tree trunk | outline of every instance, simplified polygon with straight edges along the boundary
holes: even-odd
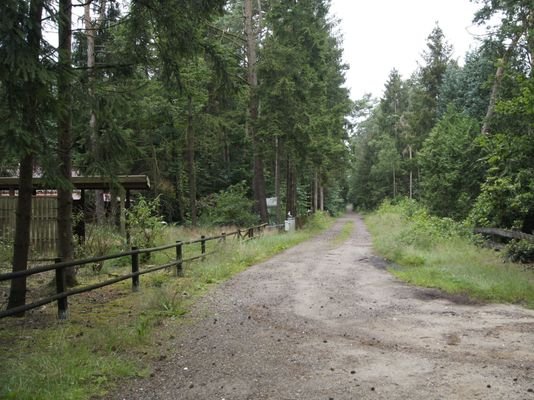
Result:
[[[295,169],[292,162],[288,158],[287,163],[287,169],[286,192],[286,218],[290,213],[292,217],[296,217],[297,212],[297,204],[296,200],[297,196],[296,183],[296,176]]]
[[[324,211],[324,188],[320,183],[319,190],[319,209],[322,211]]]
[[[193,226],[197,225],[196,191],[196,182],[195,159],[195,141],[193,125],[192,96],[188,96],[188,118],[186,136],[187,159],[188,163],[189,185],[189,194],[191,218],[191,222]]]
[[[172,151],[174,163],[174,176],[173,183],[176,202],[176,206],[178,207],[178,218],[180,223],[183,223],[185,219],[184,210],[183,192],[182,185],[182,160],[180,160],[179,155],[178,130],[176,130],[176,137],[173,141]]]
[[[525,22],[526,30],[527,46],[530,57],[530,68],[531,66],[530,74],[531,78],[534,78],[534,9],[531,8]]]
[[[254,176],[253,181],[254,195],[258,214],[262,223],[268,223],[268,214],[266,202],[266,195],[265,182],[263,170],[263,160],[255,150],[254,155]],[[258,145],[257,144],[253,146],[257,149]]]
[[[512,41],[505,53],[504,57],[500,60],[495,76],[491,92],[488,106],[481,130],[481,133],[484,135],[489,133],[489,125],[493,116],[497,99],[498,92],[504,75],[504,69],[522,34],[517,33],[512,40]]]
[[[266,196],[265,181],[263,167],[263,161],[260,152],[260,142],[256,130],[256,125],[258,117],[258,98],[257,94],[258,84],[256,66],[257,61],[256,50],[257,43],[256,42],[257,33],[253,27],[253,9],[252,0],[244,0],[245,29],[247,61],[247,81],[249,85],[249,120],[247,125],[247,129],[251,138],[253,154],[253,190],[256,208],[262,222],[268,222],[268,215],[266,201]],[[259,15],[257,20],[261,20],[261,15]]]
[[[119,210],[120,205],[117,199],[118,195],[119,197],[119,192],[116,188],[112,187],[110,190],[110,219],[108,223],[112,227],[120,229],[120,208]]]
[[[312,208],[313,212],[317,211],[318,209],[318,173],[319,172],[315,171],[314,178],[313,191],[313,195]]]
[[[95,109],[95,97],[94,93],[95,67],[96,60],[95,51],[95,41],[96,31],[101,25],[104,19],[105,14],[106,0],[102,0],[98,23],[93,23],[91,17],[91,2],[87,2],[84,7],[84,15],[87,45],[87,63],[88,83],[89,111],[90,115],[89,126],[89,145],[94,161],[98,164],[100,160],[98,145],[97,122],[97,117]],[[105,208],[102,190],[95,190],[95,213],[98,224],[105,224]]]
[[[291,174],[292,178],[291,187],[291,193],[293,208],[293,215],[296,217],[298,214],[298,207],[297,186],[297,174],[295,165],[292,162],[291,169]]]
[[[25,154],[21,158],[19,170],[19,194],[17,202],[12,271],[15,272],[27,270],[28,257],[30,242],[30,230],[32,210],[32,196],[33,188],[32,184],[33,174],[34,148],[24,150]],[[29,134],[35,139],[39,134],[37,115],[39,83],[33,75],[25,84],[25,96],[23,111],[23,121]],[[42,30],[41,19],[44,0],[32,0],[30,4],[30,26],[28,34],[28,47],[32,54],[32,58],[36,65],[39,63],[40,45]],[[7,308],[13,308],[25,304],[26,292],[26,276],[11,281],[9,298]],[[25,313],[19,313],[14,316],[23,316]]]
[[[277,135],[275,138],[275,186],[276,208],[276,224],[282,223],[281,212],[280,186],[280,164],[279,143],[279,139]]]
[[[32,198],[33,153],[30,153],[23,157],[20,163],[19,180],[19,195],[17,201],[16,221],[14,243],[13,264],[12,268],[13,272],[23,271],[27,269],[27,265],[30,241],[30,233]],[[8,309],[23,305],[25,304],[26,290],[26,277],[20,277],[11,281]],[[14,316],[23,316],[25,313],[19,313]]]
[[[125,192],[124,188],[121,188],[120,193],[119,217],[119,229],[121,236],[125,236],[126,232],[126,224],[125,203]]]
[[[395,166],[393,166],[392,174],[393,182],[393,197],[395,200],[396,196],[396,175]]]
[[[294,215],[293,212],[293,206],[291,192],[291,183],[292,179],[291,174],[291,163],[289,159],[288,157],[286,165],[286,207],[285,214],[286,219],[289,214]]]
[[[72,19],[72,5],[71,0],[59,0],[59,16],[58,65],[59,69],[58,76],[58,104],[59,108],[58,127],[58,149],[59,173],[64,182],[58,190],[58,254],[62,261],[72,260],[73,256],[72,211],[72,187],[71,183],[72,165],[71,155],[72,141],[72,94],[71,49],[72,33],[71,29]],[[73,267],[66,270],[67,286],[73,286],[77,284],[76,277],[76,269]]]
[[[413,184],[412,157],[412,149],[411,145],[408,146],[409,154],[410,165],[409,180],[409,198],[412,199],[413,197]]]

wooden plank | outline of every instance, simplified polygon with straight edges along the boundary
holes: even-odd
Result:
[[[15,213],[16,201],[11,197],[0,197],[0,216],[1,214],[0,221],[0,233],[3,239],[7,241],[13,241],[14,237],[15,219]]]
[[[30,243],[31,251],[43,253],[55,252],[57,241],[57,231],[56,227],[57,213],[56,197],[33,197],[32,202],[32,216],[30,228]],[[3,240],[10,241],[14,241],[14,234],[16,218],[16,213],[17,197],[0,197],[0,236]]]

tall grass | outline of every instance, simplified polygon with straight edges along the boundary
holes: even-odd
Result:
[[[92,308],[73,310],[69,320],[61,323],[54,321],[52,312],[48,316],[53,323],[37,323],[30,318],[24,320],[0,319],[0,399],[28,399],[50,400],[63,399],[84,400],[104,393],[119,379],[130,376],[145,376],[150,372],[147,368],[151,360],[160,356],[163,348],[157,345],[163,320],[180,323],[179,316],[187,313],[196,299],[218,283],[223,282],[246,268],[309,238],[327,227],[332,221],[324,215],[316,215],[306,229],[290,234],[275,234],[248,241],[227,240],[225,244],[210,241],[208,250],[218,250],[217,254],[202,261],[186,264],[184,268],[185,277],[176,278],[173,271],[145,275],[141,277],[141,292],[128,295],[114,296],[114,291],[125,292],[129,289],[128,282],[102,289],[112,300]],[[175,227],[166,239],[179,240],[198,238],[198,233],[209,234],[206,232],[189,232]],[[171,253],[154,257],[166,262],[175,255]]]
[[[492,302],[520,304],[534,309],[534,271],[521,265],[502,261],[501,257],[494,251],[476,246],[476,237],[472,235],[467,227],[447,219],[442,219],[431,216],[414,202],[402,202],[397,205],[385,204],[376,212],[366,217],[366,222],[373,237],[373,245],[377,252],[398,266],[390,271],[402,280],[420,286],[438,288],[452,294],[466,294],[475,299]]]

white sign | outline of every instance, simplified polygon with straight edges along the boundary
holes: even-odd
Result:
[[[272,197],[270,198],[266,198],[266,201],[267,207],[276,207],[277,205],[277,197]]]

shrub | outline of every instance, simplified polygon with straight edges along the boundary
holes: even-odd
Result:
[[[390,214],[400,214],[402,218],[407,222],[404,227],[399,233],[397,239],[401,244],[419,246],[423,248],[429,248],[437,242],[443,240],[455,238],[463,238],[471,241],[474,240],[474,236],[468,226],[457,222],[449,218],[442,218],[430,215],[427,209],[414,200],[407,199],[403,199],[394,204],[389,201],[385,201],[378,210],[377,214],[381,215]]]
[[[393,201],[389,199],[384,200],[380,206],[376,211],[376,214],[381,215],[393,213],[398,214],[406,218],[411,218],[415,213],[420,212],[424,209],[417,201],[404,197],[402,197]]]
[[[506,245],[504,253],[507,260],[514,262],[527,263],[534,263],[534,243],[526,240],[513,240]]]
[[[310,229],[311,231],[322,230],[326,229],[328,227],[332,220],[326,211],[316,211],[307,219],[306,224],[306,228]]]
[[[148,200],[141,196],[137,200],[137,201],[127,212],[127,216],[130,229],[131,241],[133,245],[142,248],[154,247],[162,234],[164,226],[163,224],[162,217],[158,215],[159,207],[159,197],[152,200]]]
[[[201,223],[208,225],[214,225],[221,226],[226,225],[249,226],[253,225],[258,222],[258,217],[251,212],[254,202],[246,197],[247,189],[244,181],[238,184],[230,186],[226,189],[205,198],[200,202],[201,216]]]

